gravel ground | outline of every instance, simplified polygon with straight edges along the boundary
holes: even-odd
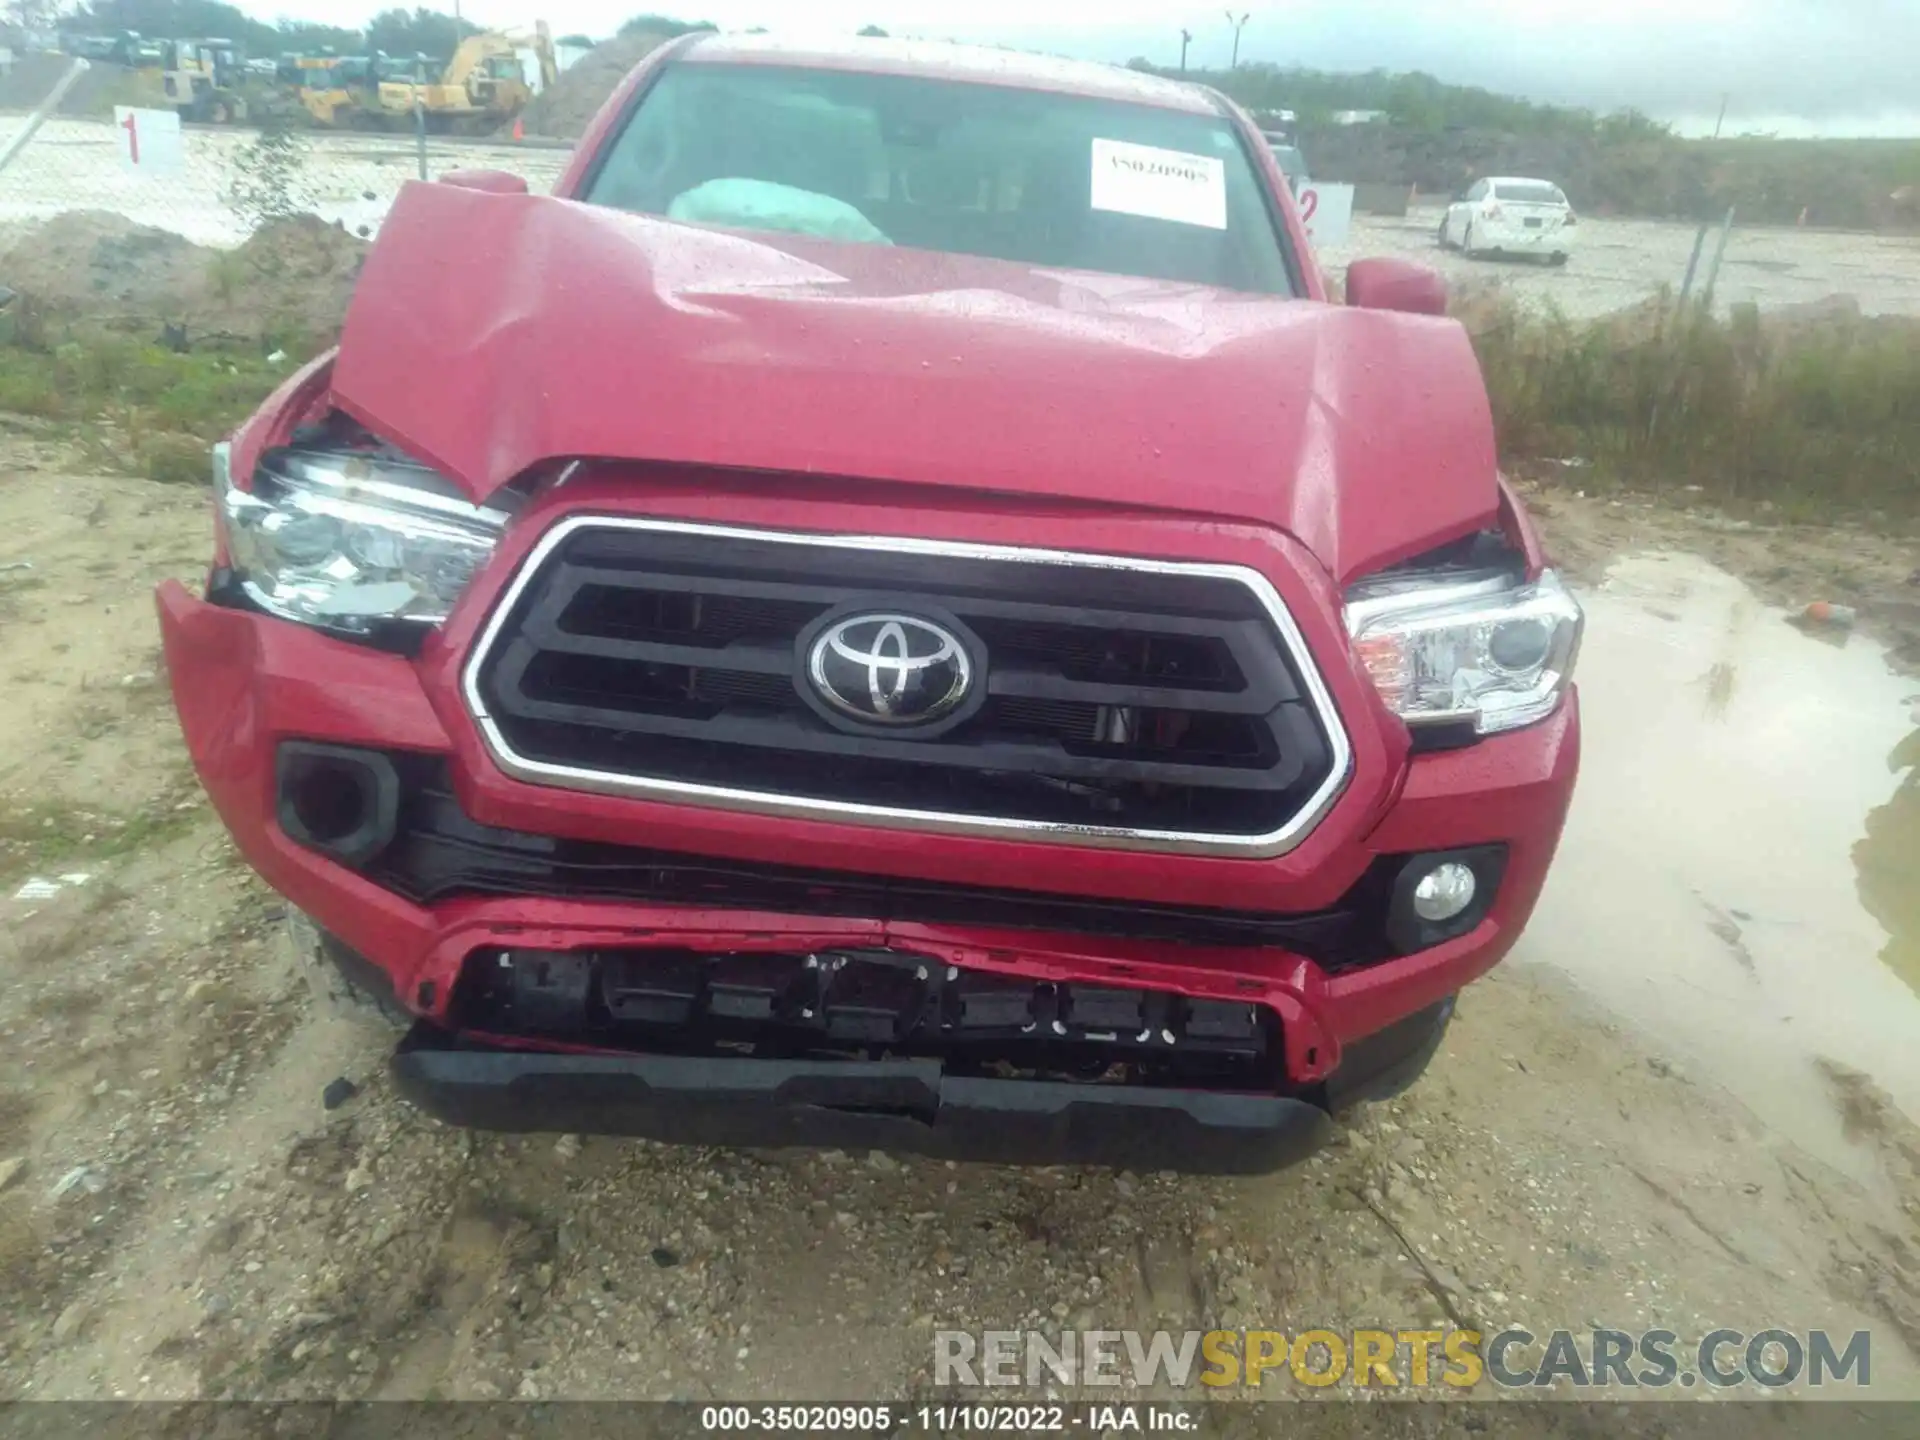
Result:
[[[1281,1176],[1242,1180],[962,1166],[843,1153],[736,1153],[564,1136],[504,1137],[444,1130],[399,1103],[383,1075],[385,1036],[313,1009],[277,942],[278,903],[250,876],[197,796],[160,678],[148,591],[161,576],[194,577],[206,552],[204,495],[85,472],[53,438],[0,429],[0,725],[12,739],[0,764],[0,1219],[0,1398],[928,1398],[935,1328],[1525,1326],[1872,1329],[1875,1394],[1920,1396],[1919,1133],[1881,1086],[1829,1056],[1792,1077],[1818,1102],[1813,1134],[1773,1125],[1769,1100],[1608,1003],[1606,983],[1573,983],[1555,961],[1598,924],[1632,944],[1632,919],[1543,904],[1521,963],[1474,987],[1431,1073],[1403,1099],[1367,1110],[1322,1157]],[[1557,489],[1544,522],[1592,593],[1605,592],[1620,548],[1718,548],[1718,558],[1796,589],[1846,576],[1868,592],[1903,583],[1911,552],[1872,534],[1726,530],[1703,518],[1603,505]],[[1617,792],[1632,748],[1595,718],[1583,794]],[[342,1076],[359,1092],[330,1111],[321,1092]],[[1692,926],[1733,970],[1704,909]],[[1873,953],[1827,952],[1826,963],[1873,965]]]
[[[1580,247],[1563,270],[1532,260],[1470,260],[1435,243],[1442,210],[1419,207],[1402,220],[1356,215],[1347,245],[1323,252],[1323,264],[1333,270],[1367,254],[1400,256],[1434,266],[1453,281],[1495,279],[1520,298],[1551,303],[1573,317],[1592,317],[1629,307],[1663,286],[1682,287],[1698,226],[1656,221],[1582,218],[1578,230]],[[1920,237],[1774,228],[1734,228],[1714,294],[1718,309],[1746,301],[1770,309],[1814,301],[1835,293],[1855,294],[1864,313],[1920,315]],[[1701,267],[1702,283],[1718,232],[1710,234]]]

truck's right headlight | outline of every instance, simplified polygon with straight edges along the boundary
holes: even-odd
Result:
[[[1477,734],[1491,734],[1531,725],[1553,713],[1570,681],[1584,626],[1583,611],[1550,569],[1528,583],[1504,574],[1459,578],[1405,572],[1363,583],[1349,593],[1344,616],[1354,648],[1385,702],[1411,725],[1471,723]]]
[[[440,623],[493,550],[508,516],[501,511],[472,504],[436,472],[389,449],[290,447],[265,456],[244,491],[232,485],[225,446],[215,451],[215,483],[235,577],[255,605],[282,618],[352,634],[367,634],[383,623],[402,621],[428,625]]]

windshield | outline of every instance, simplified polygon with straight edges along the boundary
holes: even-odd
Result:
[[[755,65],[681,64],[661,76],[607,152],[584,197],[592,203],[693,222],[787,231],[1267,293],[1292,293],[1283,240],[1235,129],[1225,118],[1014,88],[909,77]]]
[[[1565,194],[1556,186],[1540,182],[1513,182],[1501,181],[1495,185],[1495,198],[1508,202],[1553,205],[1567,205]]]

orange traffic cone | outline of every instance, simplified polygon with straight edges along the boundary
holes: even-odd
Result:
[[[523,119],[516,118],[513,129],[513,138],[516,142],[525,140],[524,122]]]

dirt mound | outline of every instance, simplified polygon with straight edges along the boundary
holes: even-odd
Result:
[[[269,223],[235,251],[218,259],[211,268],[212,292],[203,326],[210,320],[248,337],[270,331],[328,337],[339,330],[369,243],[317,217],[306,215]]]
[[[280,337],[329,335],[338,330],[367,245],[339,228],[310,215],[269,224],[235,251],[221,252],[105,212],[69,212],[0,242],[0,282],[24,295],[46,322],[139,333],[183,325],[190,342],[197,336],[249,340]]]
[[[138,105],[159,103],[164,98],[158,80],[121,66],[93,61],[63,100],[58,112],[64,115],[96,115],[116,104]],[[72,63],[71,56],[50,52],[23,54],[0,74],[0,110],[32,111],[48,96]]]
[[[660,34],[644,32],[605,42],[566,70],[554,85],[532,101],[521,116],[527,136],[572,140],[579,139],[588,124],[638,62],[671,37]]]
[[[68,212],[23,232],[0,256],[0,282],[23,294],[51,315],[82,318],[117,329],[127,321],[143,322],[155,317],[173,318],[204,280],[214,252],[167,231],[142,226],[108,212]]]

